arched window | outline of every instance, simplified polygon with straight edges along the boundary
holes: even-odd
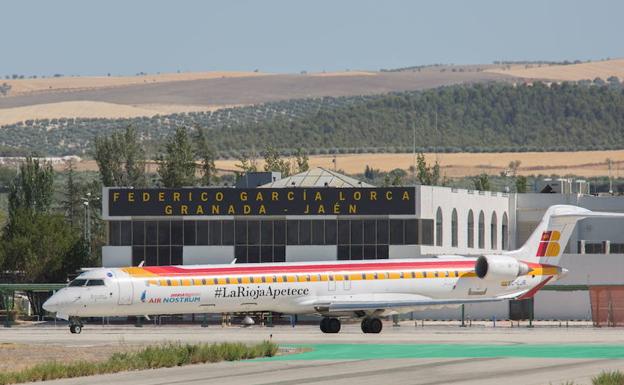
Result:
[[[442,246],[443,240],[443,217],[441,208],[440,207],[437,209],[436,218],[436,246]]]
[[[504,250],[508,250],[509,247],[508,242],[508,217],[506,211],[503,216],[501,230],[501,248]]]
[[[480,211],[478,222],[478,247],[481,249],[485,248],[485,229],[484,216],[484,212]]]
[[[457,210],[453,209],[452,213],[451,232],[451,243],[452,247],[458,247],[458,221]]]
[[[467,225],[467,247],[469,248],[473,248],[474,246],[474,217],[473,212],[471,209],[468,214]]]
[[[491,223],[491,234],[490,232],[491,238],[491,249],[495,250],[496,248],[497,250],[497,219],[496,212],[492,212]]]

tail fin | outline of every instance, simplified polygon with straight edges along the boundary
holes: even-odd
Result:
[[[577,222],[582,219],[594,217],[607,218],[624,218],[624,213],[593,212],[589,210],[576,206],[568,205],[556,205],[549,207],[534,231],[522,247],[516,250],[505,252],[504,254],[526,262],[538,263],[554,265],[558,265],[561,256],[567,244]]]

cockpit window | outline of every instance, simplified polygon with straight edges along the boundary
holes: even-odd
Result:
[[[87,282],[86,286],[103,286],[105,285],[103,280],[99,279],[91,279]]]
[[[78,287],[83,286],[86,284],[87,280],[83,279],[76,279],[71,282],[70,282],[69,286],[72,287]]]

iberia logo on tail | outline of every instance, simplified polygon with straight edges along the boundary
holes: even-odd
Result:
[[[553,230],[551,231],[544,231],[542,234],[541,240],[537,251],[536,256],[541,257],[557,257],[560,252],[560,247],[559,240],[561,235],[559,231]]]

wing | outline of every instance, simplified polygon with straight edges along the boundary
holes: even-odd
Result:
[[[467,304],[498,302],[515,298],[522,293],[514,293],[513,295],[509,295],[497,297],[466,299],[436,299],[418,295],[390,294],[367,296],[335,296],[330,299],[316,301],[313,305],[318,312],[323,313],[371,312],[383,312],[388,311],[400,313],[411,309],[426,308],[434,308]]]

